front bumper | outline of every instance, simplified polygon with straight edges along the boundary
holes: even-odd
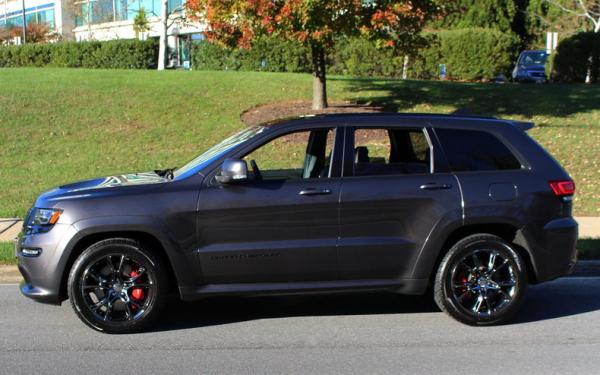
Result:
[[[524,82],[528,82],[543,83],[547,81],[547,76],[546,78],[545,74],[535,73],[528,72],[527,74],[518,76],[516,78],[517,81]]]
[[[62,255],[67,243],[75,233],[75,228],[68,224],[56,224],[49,232],[23,236],[16,242],[15,250],[18,261],[18,268],[24,279],[20,287],[22,294],[39,302],[54,304],[60,304],[64,298],[61,294],[61,285],[64,279],[66,260]],[[40,254],[35,256],[26,255],[22,249],[36,249],[41,250]]]

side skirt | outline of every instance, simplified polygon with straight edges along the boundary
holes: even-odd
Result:
[[[198,288],[180,287],[179,289],[182,300],[188,301],[197,300],[207,296],[230,295],[272,295],[299,294],[328,293],[340,293],[374,291],[387,291],[409,295],[420,295],[425,293],[429,283],[429,279],[370,279],[368,280],[350,280],[328,281],[272,283],[250,283],[228,284],[210,284],[204,285]]]

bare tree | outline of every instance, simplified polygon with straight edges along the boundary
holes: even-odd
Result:
[[[91,0],[67,0],[65,7],[68,14],[73,19],[80,19],[87,28],[87,39],[93,39],[92,30],[92,22],[91,18],[92,14],[92,4]]]
[[[159,45],[159,53],[157,66],[157,70],[164,70],[166,66],[168,30],[174,23],[186,23],[183,13],[183,6],[180,6],[172,10],[168,9],[168,0],[161,0],[160,30]]]
[[[565,1],[551,0],[544,0],[549,4],[559,8],[563,11],[578,17],[582,17],[592,24],[592,28],[595,33],[600,32],[600,0],[569,0]]]
[[[579,18],[582,18],[591,23],[593,32],[598,34],[600,31],[600,0],[564,0],[560,1],[554,0],[544,0],[549,4],[558,8],[567,13],[575,16]],[[591,83],[591,74],[592,58],[590,55],[588,63],[588,69],[585,81],[587,83]]]

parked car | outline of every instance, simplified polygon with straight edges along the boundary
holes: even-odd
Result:
[[[531,82],[542,83],[547,81],[547,77],[545,71],[545,65],[547,61],[548,55],[545,50],[529,50],[521,52],[521,53],[516,63],[512,73],[513,82]]]
[[[536,284],[568,274],[575,263],[577,224],[571,216],[574,184],[568,174],[544,149],[525,133],[530,123],[461,115],[359,114],[306,117],[246,129],[226,139],[178,169],[114,176],[67,184],[41,194],[25,219],[24,230],[16,246],[24,296],[43,302],[59,304],[68,297],[78,317],[89,326],[100,331],[115,333],[143,330],[159,316],[171,291],[184,300],[195,300],[206,296],[385,290],[405,294],[423,294],[432,287],[437,305],[457,320],[472,325],[490,325],[508,320],[522,304],[528,284]]]

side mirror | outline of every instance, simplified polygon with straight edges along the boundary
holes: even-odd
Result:
[[[216,181],[222,184],[227,184],[239,182],[247,180],[248,176],[248,170],[246,161],[238,159],[226,159],[221,166],[221,170],[219,174],[215,176]]]

